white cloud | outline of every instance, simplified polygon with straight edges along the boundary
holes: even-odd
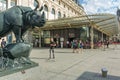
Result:
[[[83,2],[79,4],[83,4],[82,5],[87,13],[87,14],[100,13],[107,13],[116,14],[117,8],[118,6],[120,9],[120,0],[83,0]]]

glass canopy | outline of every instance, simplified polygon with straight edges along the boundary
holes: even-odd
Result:
[[[118,23],[116,15],[110,14],[94,14],[92,15],[87,15],[74,17],[68,18],[63,18],[55,20],[51,20],[47,21],[45,25],[42,27],[40,28],[43,30],[47,30],[58,29],[73,28],[78,28],[83,26],[87,26],[92,27],[102,32],[103,33],[104,33],[109,36],[111,36],[117,34],[118,34],[119,26],[118,28]]]

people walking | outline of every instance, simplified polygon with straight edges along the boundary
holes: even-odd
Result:
[[[77,52],[78,45],[77,40],[73,40],[72,44],[73,48],[73,53]]]
[[[69,41],[67,41],[66,44],[67,44],[67,48],[69,48]]]
[[[105,46],[105,40],[103,40],[102,43],[101,47],[103,50],[104,52]]]
[[[79,39],[78,46],[78,53],[82,53],[83,46],[83,42],[80,40]]]
[[[109,41],[108,39],[106,43],[107,47],[108,49],[109,47]]]

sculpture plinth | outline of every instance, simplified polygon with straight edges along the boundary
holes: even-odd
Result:
[[[2,49],[1,47],[0,52],[0,76],[2,76],[13,73],[19,71],[31,68],[32,67],[38,66],[38,64],[30,60],[29,56],[32,49],[32,45],[31,45],[28,43],[22,42],[20,43],[21,42],[17,43],[9,44]]]

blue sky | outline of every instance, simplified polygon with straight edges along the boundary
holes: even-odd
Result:
[[[120,10],[120,0],[79,0],[80,3],[84,8],[87,14],[91,14],[100,13],[107,13],[116,14],[117,8],[118,6]]]

